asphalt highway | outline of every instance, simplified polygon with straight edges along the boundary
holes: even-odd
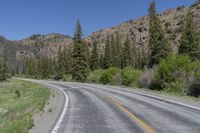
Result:
[[[59,87],[65,94],[67,98],[67,106],[63,107],[62,117],[59,122],[55,122],[55,128],[52,127],[52,133],[200,133],[200,111],[198,108],[194,108],[171,102],[149,96],[138,94],[128,90],[127,91],[122,88],[117,89],[113,87],[92,84],[70,83],[59,82],[49,81],[36,81],[42,84],[55,86]]]

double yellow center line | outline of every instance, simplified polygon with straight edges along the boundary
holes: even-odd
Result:
[[[113,103],[120,109],[129,115],[130,118],[136,122],[138,123],[136,124],[138,124],[146,131],[144,132],[151,133],[156,133],[156,131],[149,125],[139,118],[132,113],[122,105],[115,100],[114,98],[108,97],[102,94],[98,93],[97,92],[93,90],[92,92],[90,89],[90,92],[95,93],[93,94],[100,96],[98,97],[106,98],[106,99],[111,101]]]
[[[141,125],[147,133],[156,133],[152,127],[151,127],[146,123],[133,114],[127,109],[115,100],[116,99],[110,98],[113,103],[118,107],[125,112],[134,120],[138,123],[140,124],[138,125]]]

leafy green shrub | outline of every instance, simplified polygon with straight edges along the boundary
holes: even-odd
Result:
[[[141,76],[142,72],[139,70],[135,69],[131,67],[128,67],[123,69],[121,74],[122,76],[122,84],[128,86],[137,86],[138,88],[139,84],[139,77]]]
[[[161,86],[166,90],[169,91],[173,91],[178,93],[182,93],[186,91],[187,87],[187,82],[186,84],[188,74],[190,71],[190,67],[191,61],[189,57],[188,56],[180,55],[171,55],[165,60],[161,61],[161,62],[158,67],[158,69],[156,73],[156,80],[161,82]]]
[[[200,82],[200,61],[195,61],[197,62],[193,62],[190,66],[192,67],[190,69],[192,70],[191,75],[193,75],[198,82]]]
[[[91,71],[88,76],[87,78],[87,82],[94,83],[92,82],[96,83],[99,83],[101,75],[103,74],[104,70],[98,69],[100,70]]]
[[[49,78],[56,80],[60,80],[63,79],[63,76],[61,75],[53,75]]]
[[[21,97],[21,94],[19,90],[15,90],[15,93],[18,99],[19,98]]]
[[[188,87],[187,94],[188,96],[192,96],[196,97],[200,96],[200,83],[194,79],[193,79],[191,83],[190,83]]]
[[[101,76],[100,79],[100,83],[107,84],[116,84],[114,83],[119,84],[121,84],[117,81],[114,81],[113,78],[114,77],[119,75],[121,71],[121,69],[116,68],[112,67],[114,68],[110,68],[104,71]]]
[[[72,80],[72,76],[70,75],[64,75],[62,79],[64,81],[71,81]]]
[[[193,70],[190,72],[190,78],[188,78],[189,83],[188,83],[189,85],[188,86],[187,95],[191,96],[195,96],[196,97],[200,96],[200,61],[195,61],[197,62],[193,62],[190,66],[192,67],[189,69]]]

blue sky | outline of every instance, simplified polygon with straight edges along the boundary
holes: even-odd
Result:
[[[66,34],[72,36],[74,32],[75,22],[79,17],[83,27],[83,31],[85,36],[89,35],[90,33],[100,29],[110,27],[121,23],[128,20],[138,18],[147,14],[147,10],[149,5],[150,0],[2,0],[0,6],[0,34],[11,40],[17,40],[22,39],[33,34],[37,34],[58,33]],[[195,0],[155,0],[157,3],[157,8],[159,12],[161,12],[167,9],[183,5],[191,5]]]

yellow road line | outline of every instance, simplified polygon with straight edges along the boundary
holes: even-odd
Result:
[[[133,119],[141,125],[147,132],[148,133],[156,133],[152,127],[151,127],[143,121],[133,114],[128,110],[116,101],[115,99],[111,98],[110,98],[113,103],[118,107],[125,112]]]

